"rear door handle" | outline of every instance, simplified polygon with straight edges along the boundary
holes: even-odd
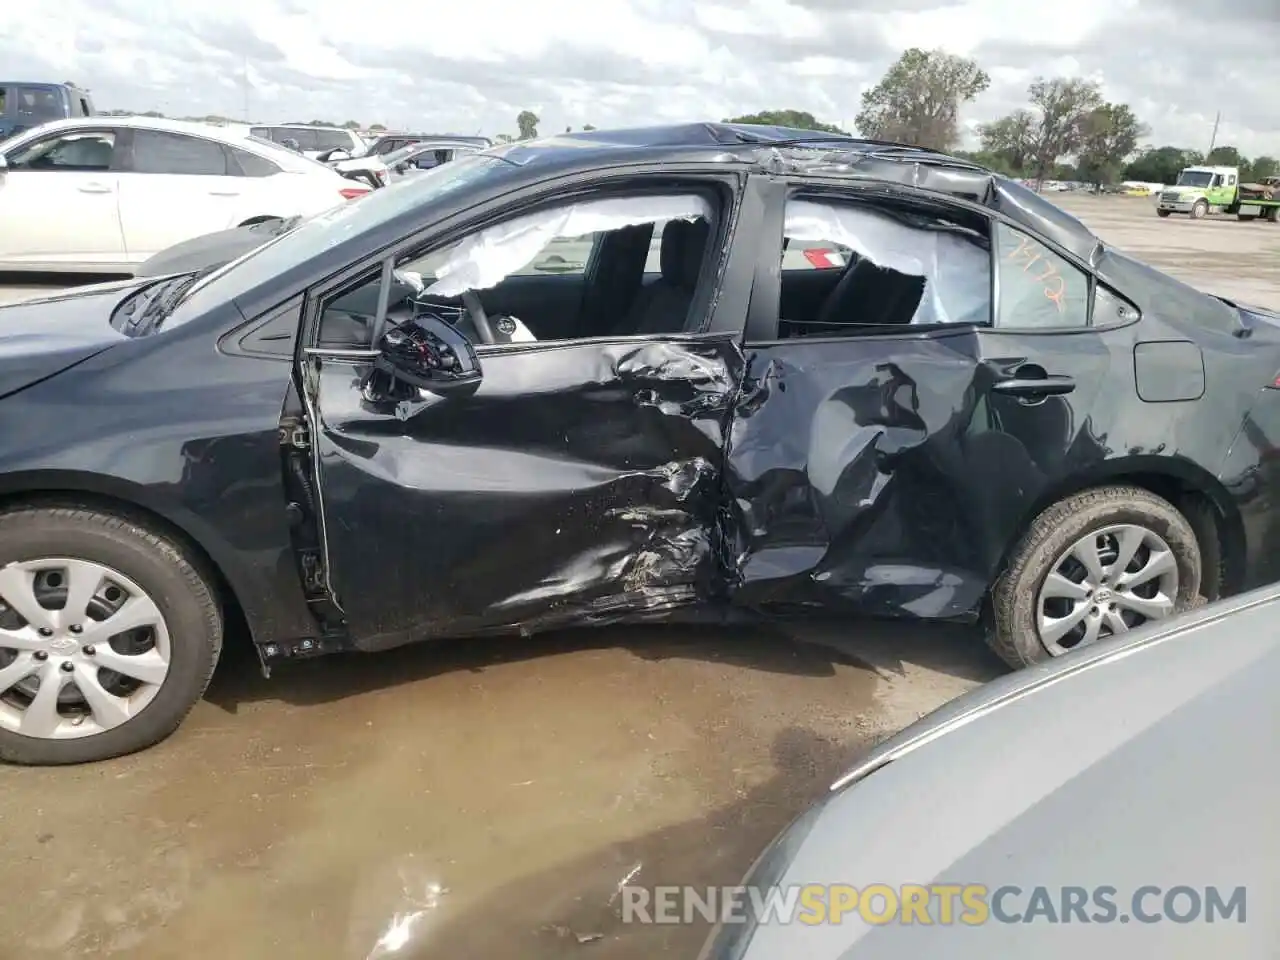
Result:
[[[1014,378],[998,381],[991,386],[994,391],[1020,397],[1029,398],[1064,395],[1073,392],[1076,386],[1073,378],[1068,376],[1051,376],[1039,378]]]
[[[239,196],[241,191],[235,190],[222,190],[212,189],[208,191],[210,195],[217,196]]]
[[[99,194],[112,192],[111,187],[107,185],[98,183],[87,183],[81,185],[78,189],[82,192]]]

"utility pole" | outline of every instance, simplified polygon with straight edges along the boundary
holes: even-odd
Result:
[[[1219,127],[1221,116],[1220,110],[1216,115],[1210,142],[1209,148],[1206,154],[1206,162],[1209,156],[1213,151],[1216,145],[1216,139]]]
[[[243,91],[244,103],[243,107],[244,117],[244,121],[247,123],[251,122],[250,117],[250,95],[249,72],[249,62],[246,55],[243,62]]]

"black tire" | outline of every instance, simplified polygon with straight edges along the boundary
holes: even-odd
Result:
[[[1140,524],[1162,537],[1174,553],[1178,569],[1178,592],[1173,613],[1177,614],[1197,605],[1202,577],[1203,554],[1192,525],[1171,503],[1143,488],[1116,485],[1088,489],[1062,499],[1037,516],[1013,552],[1008,565],[992,589],[991,616],[985,632],[989,647],[1014,670],[1050,659],[1052,655],[1041,642],[1036,623],[1036,597],[1055,560],[1077,540],[1094,530],[1113,524],[1126,523]]]
[[[1167,210],[1159,209],[1156,212],[1159,217],[1163,218],[1167,218],[1170,214],[1171,211]]]
[[[1205,217],[1208,212],[1208,205],[1206,201],[1202,199],[1195,202],[1190,213],[1191,219],[1200,219]]]
[[[11,562],[57,557],[88,560],[113,568],[143,589],[160,609],[170,630],[170,669],[153,700],[135,716],[103,732],[75,739],[41,739],[0,728],[0,760],[27,765],[60,765],[95,761],[128,754],[154,745],[174,732],[204,693],[219,658],[223,635],[223,617],[208,574],[184,548],[133,519],[89,508],[70,506],[62,507],[19,507],[0,514],[0,568]]]

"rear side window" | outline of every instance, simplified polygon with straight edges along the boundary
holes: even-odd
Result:
[[[1088,324],[1089,282],[1086,274],[1028,234],[997,222],[996,228],[998,304],[996,323],[998,327],[1031,329],[1084,327]]]
[[[311,132],[314,138],[315,146],[304,148],[309,149],[325,151],[336,149],[353,150],[355,146],[351,135],[345,132],[319,129]]]
[[[280,168],[274,163],[247,151],[236,148],[228,148],[231,153],[236,171],[240,175],[251,177],[268,177],[280,172]]]
[[[147,130],[136,130],[134,134],[132,170],[136,173],[223,176],[228,174],[227,156],[221,144],[197,137]]]

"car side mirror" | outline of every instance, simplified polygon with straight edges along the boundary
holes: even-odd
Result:
[[[326,162],[341,162],[351,159],[351,154],[338,148],[327,155]]]
[[[477,390],[483,378],[482,369],[471,342],[454,327],[439,317],[426,314],[387,330],[379,339],[374,367],[365,385],[365,394],[372,398],[396,401],[416,399],[420,390],[442,396],[469,395]]]

